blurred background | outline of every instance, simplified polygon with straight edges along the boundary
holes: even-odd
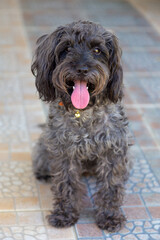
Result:
[[[126,239],[130,240],[141,239],[160,239],[160,0],[44,0],[0,0],[0,239],[11,240],[17,239],[32,240],[62,240],[66,239],[71,240],[77,239],[82,240]],[[53,32],[59,26],[80,19],[93,21],[101,24],[108,29],[114,31],[118,37],[123,53],[122,57],[124,72],[125,97],[124,102],[130,122],[130,132],[134,139],[134,145],[131,149],[131,154],[134,164],[129,180],[126,186],[126,196],[122,209],[128,220],[124,229],[117,233],[110,234],[106,231],[102,231],[95,225],[93,208],[91,201],[86,197],[86,205],[78,223],[73,227],[66,229],[56,229],[48,226],[45,217],[52,208],[52,198],[49,185],[37,182],[32,173],[31,150],[41,132],[39,125],[45,122],[48,106],[40,101],[34,85],[34,79],[30,71],[31,61],[37,38],[44,34]],[[88,189],[89,198],[95,190],[95,180],[87,177],[85,181]]]

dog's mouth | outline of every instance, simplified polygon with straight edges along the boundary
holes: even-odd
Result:
[[[90,95],[94,90],[94,85],[85,81],[81,80],[77,80],[73,81],[67,81],[67,90],[71,97],[71,101],[73,105],[76,109],[82,109],[86,108],[88,104],[90,99]]]

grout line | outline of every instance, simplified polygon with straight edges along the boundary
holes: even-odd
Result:
[[[12,212],[15,212],[16,218],[16,224],[19,225],[19,221],[16,209],[16,201],[15,197],[12,197],[14,206],[14,211]],[[3,212],[2,209],[1,212]],[[10,210],[9,212],[11,212]],[[7,212],[8,212],[8,211],[7,210]]]
[[[78,240],[78,235],[76,227],[78,225],[75,224],[72,229],[73,229],[73,233],[76,240]]]
[[[139,194],[139,195],[142,202],[144,206],[147,213],[151,220],[153,220],[151,215],[148,209],[148,205],[149,207],[148,203],[146,206],[146,203],[143,198],[142,193]],[[156,205],[154,204],[154,206],[158,206]],[[151,206],[153,206],[152,204]]]

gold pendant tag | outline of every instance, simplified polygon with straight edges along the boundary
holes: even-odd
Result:
[[[78,118],[80,117],[80,113],[78,109],[75,114],[75,117]]]

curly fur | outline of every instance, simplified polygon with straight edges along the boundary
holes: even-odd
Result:
[[[85,186],[81,179],[82,174],[86,172],[94,173],[97,183],[97,191],[94,197],[94,201],[96,209],[95,217],[98,226],[111,232],[117,231],[123,226],[125,219],[120,209],[123,201],[124,191],[124,185],[129,175],[127,154],[128,146],[128,121],[122,106],[121,101],[123,94],[123,73],[121,65],[121,53],[116,36],[97,24],[86,21],[79,21],[60,27],[52,34],[43,36],[37,41],[38,46],[35,54],[35,58],[32,67],[32,71],[36,77],[36,85],[41,99],[50,103],[47,125],[36,146],[33,153],[33,168],[36,177],[41,180],[50,180],[52,184],[52,190],[54,197],[54,209],[48,217],[48,221],[52,226],[61,227],[66,227],[75,224],[79,217],[80,212],[83,207],[83,197],[86,192]],[[90,101],[87,108],[80,110],[81,117],[76,119],[75,115],[76,109],[73,107],[70,96],[75,79],[86,81],[88,84],[90,95]],[[95,47],[101,49],[100,53],[96,55],[94,51]],[[65,106],[58,105],[61,100]]]

